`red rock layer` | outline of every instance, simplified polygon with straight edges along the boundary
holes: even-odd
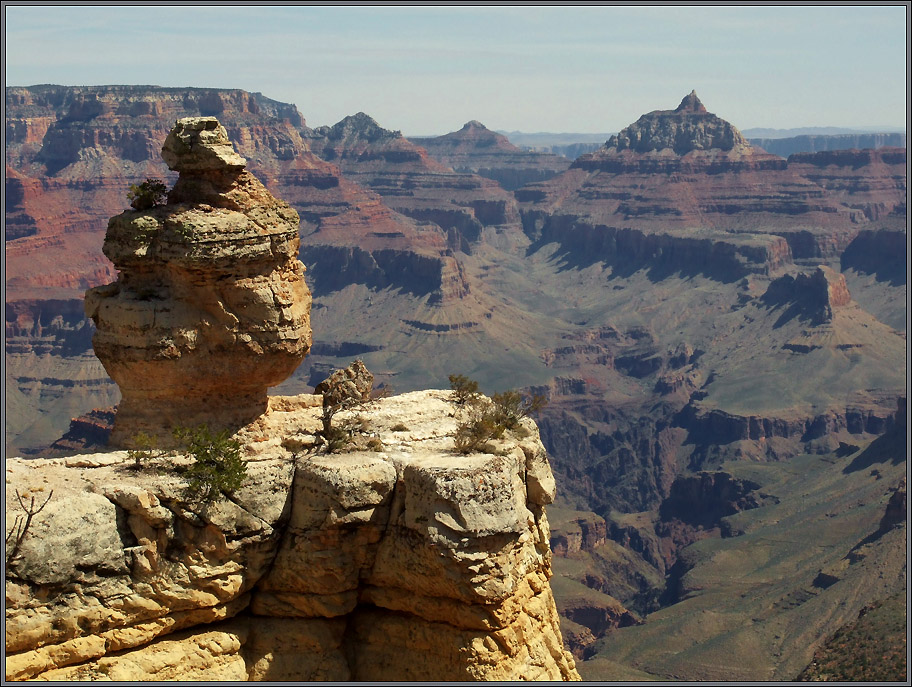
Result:
[[[607,142],[602,149],[579,158],[568,172],[552,180],[517,191],[527,233],[544,241],[557,241],[570,249],[590,255],[594,246],[610,257],[615,238],[594,239],[607,233],[633,232],[643,236],[658,234],[675,237],[688,244],[703,243],[694,251],[720,250],[746,256],[742,272],[774,270],[793,259],[831,259],[839,256],[860,231],[875,221],[902,224],[905,220],[905,152],[896,150],[832,152],[792,156],[788,162],[751,147],[732,125],[706,111],[693,93],[675,110],[651,112]],[[683,250],[678,266],[689,265],[691,251]],[[791,255],[784,254],[776,238],[786,239]],[[652,238],[648,245],[653,251],[666,249]]]
[[[342,120],[332,127],[322,127],[309,133],[309,143],[316,154],[339,165],[345,176],[380,194],[388,206],[426,226],[435,226],[452,250],[471,252],[473,244],[479,241],[485,228],[492,227],[514,232],[519,231],[520,221],[515,199],[495,182],[473,174],[458,173],[430,158],[424,149],[403,138],[400,133],[384,129],[363,112]]]
[[[175,177],[158,158],[161,144],[176,119],[187,116],[219,116],[241,155],[248,159],[250,170],[265,182],[269,189],[289,201],[301,217],[303,259],[309,246],[339,245],[384,248],[436,259],[439,270],[432,281],[439,284],[448,263],[444,243],[386,206],[378,195],[342,177],[338,168],[312,155],[300,133],[306,123],[295,107],[239,90],[121,86],[91,87],[38,86],[6,89],[8,143],[6,157],[7,190],[11,201],[7,207],[7,298],[29,298],[42,289],[64,289],[76,296],[88,287],[106,283],[115,276],[111,265],[100,252],[107,218],[124,209],[129,185],[153,176],[172,182]],[[396,273],[384,277],[395,282]]]

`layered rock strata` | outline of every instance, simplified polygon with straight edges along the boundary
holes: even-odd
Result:
[[[206,506],[185,501],[181,479],[174,471],[130,469],[125,452],[7,462],[7,522],[22,514],[16,498],[43,500],[54,491],[46,508],[34,518],[7,575],[6,679],[223,680],[459,680],[578,679],[572,657],[563,649],[558,618],[549,583],[551,554],[545,507],[554,497],[554,481],[534,424],[524,419],[521,432],[498,441],[498,454],[456,455],[452,440],[461,412],[445,392],[427,391],[385,399],[361,416],[367,430],[383,441],[381,451],[325,455],[301,449],[319,424],[319,396],[270,398],[270,411],[242,435],[248,456],[248,480],[230,499]]]
[[[553,154],[523,150],[512,144],[507,137],[488,129],[480,122],[474,120],[467,123],[458,131],[434,138],[414,138],[410,139],[424,148],[432,157],[459,172],[476,174],[496,181],[506,190],[513,191],[529,183],[547,180],[566,170],[571,164],[566,158]]]
[[[485,229],[496,229],[519,234],[520,220],[515,200],[495,182],[474,174],[457,172],[429,157],[425,150],[402,136],[399,132],[384,129],[365,113],[359,113],[342,120],[331,127],[321,127],[309,133],[308,143],[315,154],[338,165],[346,177],[380,194],[386,205],[426,226],[435,226],[452,251],[472,252],[472,246],[480,241]]]
[[[180,176],[165,205],[142,211],[127,211],[110,219],[103,251],[119,270],[118,281],[86,291],[85,308],[97,327],[93,340],[94,351],[123,392],[110,442],[122,446],[139,431],[167,442],[174,428],[204,423],[236,430],[266,411],[268,387],[279,384],[294,371],[311,347],[310,298],[298,252],[298,215],[290,206],[274,198],[254,176],[245,170],[246,161],[235,152],[225,130],[214,117],[180,119],[165,141],[161,156]]]
[[[848,151],[793,156],[788,161],[751,146],[734,125],[707,111],[693,91],[674,109],[649,112],[606,142],[605,146],[576,160],[567,172],[549,181],[530,185],[517,191],[526,232],[543,243],[554,241],[573,254],[590,258],[595,254],[610,261],[632,257],[639,263],[658,259],[672,269],[698,269],[713,276],[729,278],[751,273],[771,273],[795,260],[820,262],[837,258],[866,224],[877,222],[877,228],[898,228],[905,218],[905,152],[900,150]]]

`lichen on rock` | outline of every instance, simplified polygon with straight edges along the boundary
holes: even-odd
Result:
[[[311,348],[310,297],[301,262],[297,260],[299,219],[292,207],[273,197],[257,178],[245,170],[245,160],[235,152],[224,129],[213,116],[179,119],[163,145],[162,157],[180,175],[165,205],[139,212],[127,211],[110,219],[103,250],[119,271],[117,282],[86,291],[85,308],[97,327],[93,343],[97,355],[123,395],[110,444],[123,447],[140,430],[167,445],[174,427],[201,424],[236,430],[260,416],[267,408],[267,388],[283,382],[295,369]]]

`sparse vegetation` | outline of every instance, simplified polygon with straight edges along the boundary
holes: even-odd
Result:
[[[548,403],[544,396],[537,394],[524,398],[519,392],[511,390],[493,394],[492,399],[494,407],[494,420],[507,429],[513,429],[518,426],[520,419],[539,411]]]
[[[454,393],[452,401],[469,409],[469,418],[458,426],[454,438],[456,450],[460,453],[485,452],[491,453],[495,450],[488,442],[502,437],[505,431],[521,432],[520,419],[542,409],[546,404],[545,397],[537,394],[526,398],[519,391],[511,390],[494,394],[490,401],[485,401],[478,391],[478,383],[461,375],[450,375],[451,387]]]
[[[7,573],[17,560],[21,546],[27,535],[33,518],[45,508],[53,496],[53,489],[49,492],[48,496],[40,506],[36,506],[36,496],[32,493],[28,506],[26,506],[17,488],[16,493],[17,500],[25,515],[18,514],[10,531],[6,534],[5,543],[5,562]]]
[[[134,462],[133,469],[139,470],[153,460],[164,457],[170,452],[158,448],[157,440],[144,432],[139,432],[131,438],[132,447],[128,452],[128,458]]]
[[[464,405],[472,403],[477,400],[479,396],[478,387],[478,382],[470,379],[463,375],[449,375],[449,379],[454,396],[453,397],[455,402],[460,405]]]
[[[814,660],[798,677],[798,681],[824,681],[905,682],[907,678],[906,623],[905,593],[901,593],[864,609],[856,621],[838,630],[825,646],[816,652]]]
[[[166,185],[159,179],[149,178],[139,184],[131,184],[127,196],[131,206],[134,210],[141,211],[147,210],[164,203],[166,199],[168,190]]]
[[[353,434],[357,431],[366,432],[369,426],[369,421],[360,415],[339,426],[333,424],[335,418],[341,412],[365,408],[389,394],[389,387],[373,390],[373,376],[361,360],[355,360],[349,367],[336,371],[316,387],[315,392],[323,394],[323,404],[321,416],[322,428],[318,434],[323,441],[327,453],[339,452],[351,443]],[[368,444],[369,450],[381,451],[382,445],[377,439],[377,445]]]
[[[205,424],[194,428],[177,428],[173,435],[184,445],[186,452],[194,458],[194,463],[184,472],[189,482],[185,492],[189,498],[207,503],[220,501],[241,487],[246,477],[247,466],[241,455],[241,445],[239,441],[230,438],[230,432],[226,430],[214,433]]]
[[[493,414],[490,408],[474,407],[472,411],[472,415],[468,420],[457,427],[454,440],[456,449],[459,453],[466,454],[477,452],[493,453],[495,449],[487,442],[501,437],[505,429],[502,425],[498,425],[494,420]]]
[[[410,428],[401,422],[394,425],[390,428],[390,431],[397,432],[408,431]]]

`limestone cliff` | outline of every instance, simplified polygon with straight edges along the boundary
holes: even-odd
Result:
[[[550,585],[549,528],[543,507],[554,498],[554,480],[536,429],[529,419],[497,444],[498,454],[455,454],[452,439],[462,410],[449,400],[449,392],[425,391],[384,399],[362,414],[360,426],[383,444],[379,451],[324,454],[307,449],[309,434],[319,427],[319,396],[271,397],[269,411],[241,434],[247,454],[248,480],[231,498],[205,507],[185,500],[181,474],[167,469],[134,470],[125,452],[7,462],[6,508],[8,528],[22,512],[17,499],[42,501],[54,491],[46,508],[34,518],[6,577],[6,679],[221,680],[372,680],[579,679],[571,656],[564,649]],[[185,456],[159,460],[158,468],[185,463]]]

